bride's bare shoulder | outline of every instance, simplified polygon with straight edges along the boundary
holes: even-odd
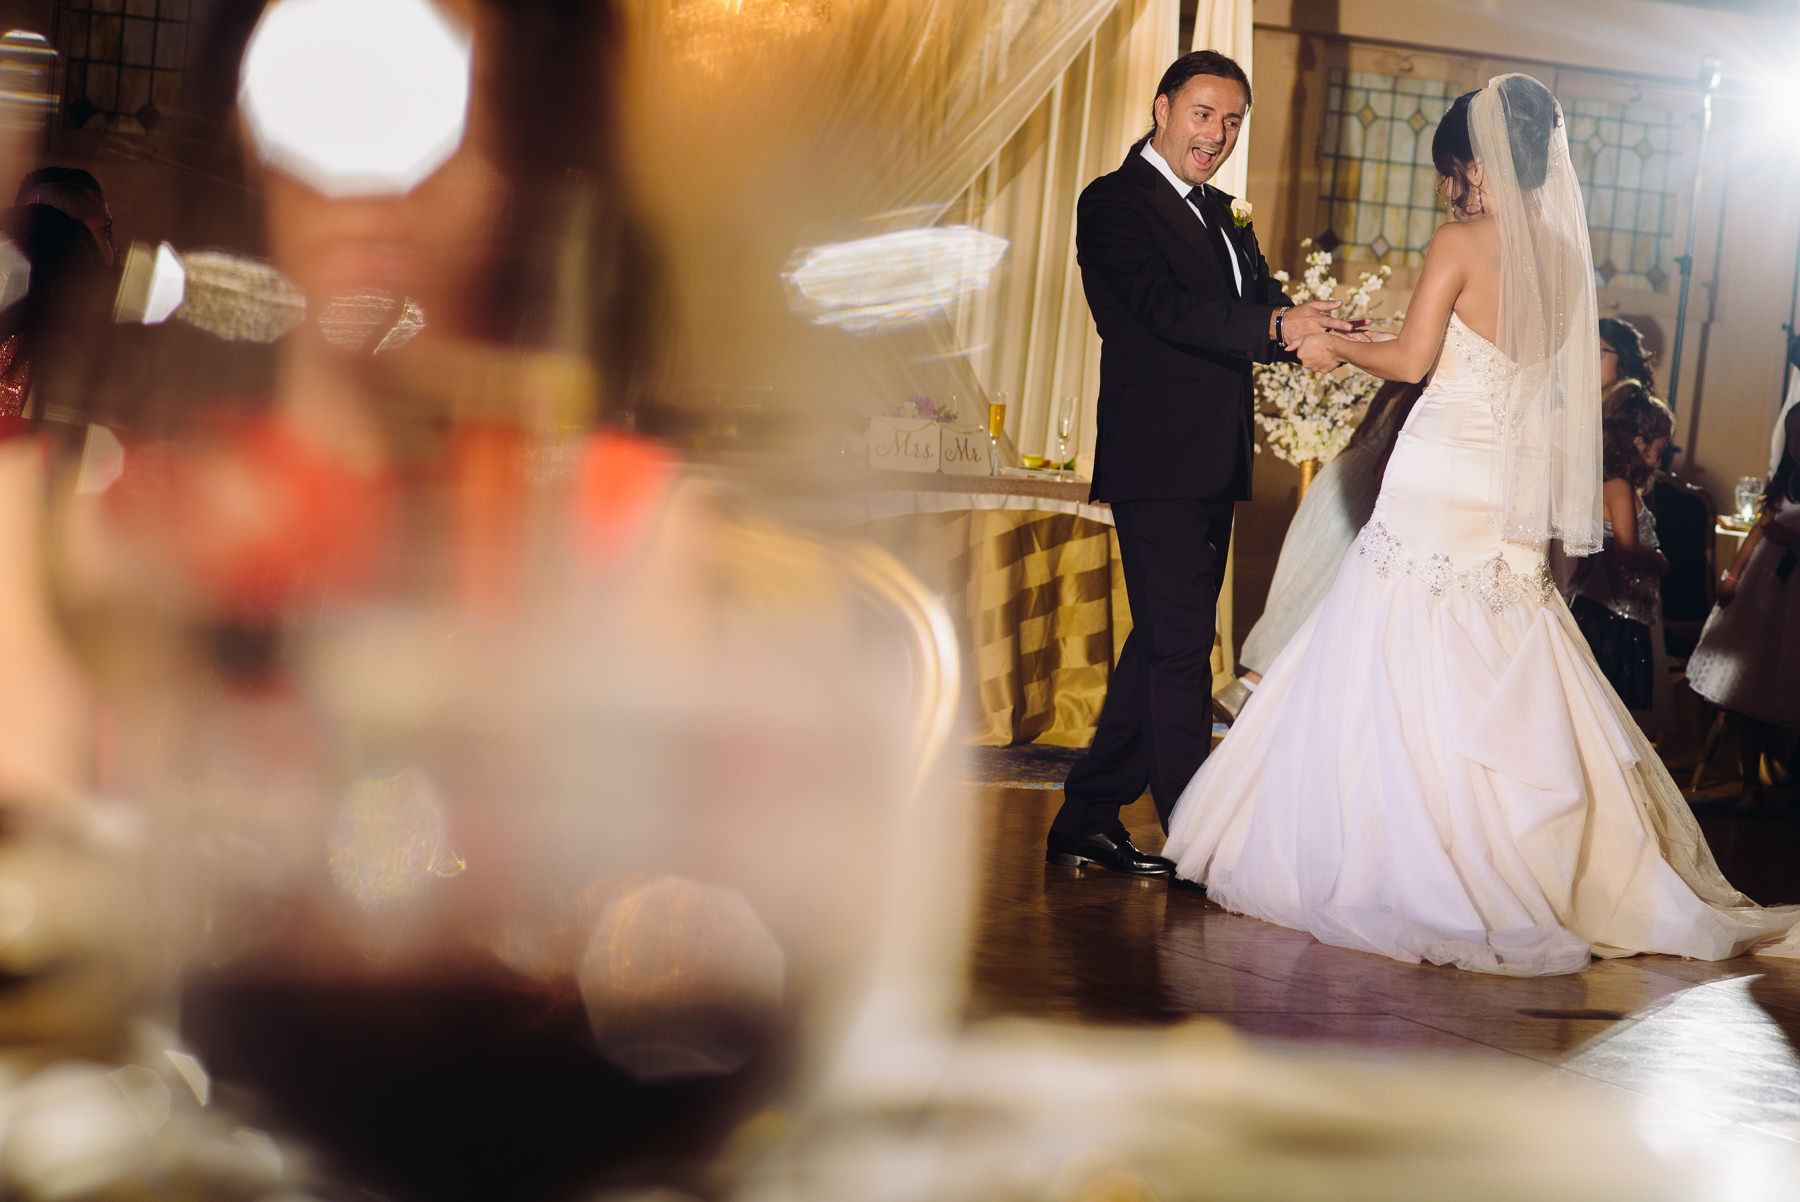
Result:
[[[1448,222],[1437,229],[1426,249],[1426,259],[1439,271],[1448,271],[1466,278],[1483,276],[1497,265],[1499,250],[1497,228],[1492,220]]]
[[[1442,225],[1434,232],[1427,249],[1428,253],[1455,257],[1479,253],[1480,232],[1478,226],[1485,223],[1462,221],[1451,221]]]

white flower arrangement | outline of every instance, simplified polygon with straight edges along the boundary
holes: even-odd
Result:
[[[1264,433],[1263,441],[1277,458],[1297,465],[1310,459],[1321,464],[1341,452],[1354,430],[1361,409],[1379,388],[1379,380],[1347,365],[1327,375],[1311,372],[1296,363],[1278,362],[1255,368],[1255,421]],[[1296,303],[1340,298],[1344,304],[1331,315],[1347,319],[1368,317],[1374,291],[1383,285],[1391,273],[1387,265],[1363,275],[1349,291],[1338,296],[1339,283],[1330,275],[1334,257],[1327,251],[1313,249],[1311,238],[1300,243],[1306,254],[1306,268],[1299,285],[1291,288],[1289,274],[1282,270],[1273,274]]]

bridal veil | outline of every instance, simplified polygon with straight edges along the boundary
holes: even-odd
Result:
[[[1588,555],[1601,549],[1601,457],[1597,320],[1590,246],[1583,200],[1570,156],[1560,106],[1540,82],[1522,73],[1495,77],[1470,102],[1470,135],[1489,209],[1499,226],[1503,259],[1498,334],[1500,349],[1520,367],[1499,404],[1504,449],[1499,461],[1504,536],[1515,543],[1538,544],[1560,538],[1568,555]]]

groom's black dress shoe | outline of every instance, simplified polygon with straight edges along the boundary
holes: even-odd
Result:
[[[1075,837],[1051,830],[1047,839],[1046,862],[1053,865],[1069,867],[1092,864],[1117,872],[1141,876],[1167,876],[1173,872],[1174,864],[1171,860],[1144,852],[1134,846],[1125,831],[1121,828],[1112,832]]]

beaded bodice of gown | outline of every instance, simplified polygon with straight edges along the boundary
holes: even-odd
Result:
[[[1403,574],[1421,581],[1436,595],[1452,588],[1469,590],[1497,613],[1527,595],[1541,602],[1554,592],[1543,549],[1506,542],[1502,537],[1499,489],[1503,399],[1514,367],[1503,353],[1453,314],[1448,325],[1438,364],[1395,444],[1371,519],[1356,542],[1357,553],[1372,561],[1379,575]]]

